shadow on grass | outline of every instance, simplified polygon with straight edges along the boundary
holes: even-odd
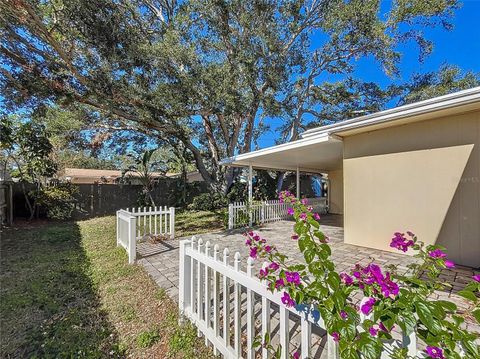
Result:
[[[123,353],[113,326],[108,320],[106,314],[101,308],[96,289],[89,275],[91,268],[90,264],[81,245],[81,235],[77,224],[72,222],[60,224],[17,229],[4,230],[1,234],[1,245],[0,280],[1,284],[0,315],[1,319],[0,330],[0,358],[18,357],[122,357]]]

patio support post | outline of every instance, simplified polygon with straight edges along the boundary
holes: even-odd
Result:
[[[299,200],[300,196],[300,171],[298,166],[297,165],[296,176],[296,196]]]
[[[253,170],[252,165],[249,165],[248,182],[248,198],[249,218],[249,226],[251,227],[253,223],[252,222],[252,214],[251,209],[253,194],[253,183],[252,185],[253,177]]]

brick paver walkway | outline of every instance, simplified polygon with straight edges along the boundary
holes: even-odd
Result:
[[[332,259],[335,263],[338,271],[347,271],[357,263],[366,264],[373,260],[380,265],[396,264],[400,270],[407,270],[408,264],[412,263],[413,258],[406,255],[351,245],[343,242],[342,216],[328,215],[321,218],[321,229],[330,239],[330,243],[332,250]],[[178,269],[179,260],[178,255],[178,239],[155,244],[144,243],[138,244],[138,263],[142,264],[160,287],[164,288],[172,299],[178,300],[178,280],[179,276]],[[263,225],[255,230],[271,244],[275,245],[281,252],[289,255],[292,262],[303,262],[303,257],[296,244],[290,238],[292,231],[293,221],[281,221]],[[196,237],[206,241],[211,241],[212,245],[219,244],[221,253],[226,246],[230,251],[230,259],[237,250],[242,256],[244,266],[249,252],[244,243],[245,239],[243,235],[244,230],[237,230],[203,234]],[[467,308],[466,302],[455,293],[466,285],[474,274],[480,274],[480,271],[465,267],[460,267],[446,271],[440,275],[449,281],[453,288],[449,291],[439,291],[436,295],[440,299],[449,298],[457,303],[460,308]],[[474,330],[480,332],[480,328],[474,324],[467,324]],[[263,263],[257,262],[256,267],[260,267]]]

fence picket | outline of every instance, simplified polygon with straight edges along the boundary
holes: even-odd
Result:
[[[235,352],[240,358],[241,354],[241,295],[241,287],[239,283],[235,281],[234,290],[234,346]],[[241,256],[239,252],[236,252],[234,256],[234,267],[235,271],[240,272],[240,264]]]
[[[253,347],[253,343],[255,338],[255,328],[254,307],[255,303],[254,302],[254,294],[250,288],[247,288],[247,346],[246,351],[247,355],[247,359],[254,359],[255,355],[255,351]],[[247,276],[252,277],[253,273],[253,258],[248,257],[247,262]]]
[[[210,288],[210,269],[209,267],[205,265],[204,267],[205,279],[205,287],[204,291],[205,301],[205,325],[207,329],[211,327],[210,308],[211,295]],[[208,258],[210,255],[210,249],[211,245],[210,241],[207,241],[205,245],[205,254]],[[208,339],[206,335],[205,338],[205,345],[208,346]]]
[[[204,321],[204,313],[203,296],[204,282],[202,272],[202,265],[201,261],[197,261],[197,294],[198,318],[200,322]],[[197,248],[198,253],[202,253],[203,247],[203,239],[199,237]],[[201,336],[201,332],[202,331],[198,330],[198,336]]]
[[[289,358],[289,317],[287,308],[283,306],[280,306],[279,310],[280,318],[280,333],[279,331],[280,339],[280,343],[282,350],[281,355],[281,359],[285,359]]]
[[[261,336],[262,344],[266,337],[266,336],[270,336],[271,329],[270,320],[271,309],[270,302],[266,297],[262,297],[262,312],[261,316],[262,320],[262,325],[261,329],[262,329]],[[268,350],[265,346],[262,346],[262,358],[268,359],[270,356],[270,354]]]
[[[230,346],[230,281],[228,277],[224,275],[223,278],[223,337],[226,347]],[[223,254],[223,262],[226,267],[229,263],[229,251],[226,247]]]
[[[220,291],[220,274],[214,270],[213,277],[213,330],[216,337],[220,337],[220,329],[219,325],[220,315],[219,311],[220,295],[219,297]],[[215,261],[218,261],[219,249],[218,244],[215,244],[213,257]],[[220,355],[216,345],[214,343],[214,355]]]

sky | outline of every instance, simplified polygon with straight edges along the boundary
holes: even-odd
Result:
[[[384,86],[394,83],[401,83],[409,79],[413,73],[424,73],[438,70],[442,64],[448,64],[455,65],[466,71],[480,72],[480,0],[464,0],[461,8],[457,10],[453,19],[454,29],[448,32],[442,28],[425,29],[426,38],[434,42],[433,52],[422,63],[418,62],[418,46],[411,42],[399,48],[404,55],[400,65],[401,77],[393,79],[386,76],[379,65],[373,60],[368,58],[359,60],[354,76],[368,82],[374,82]],[[258,143],[260,148],[273,146],[279,136],[275,130],[281,123],[279,119],[268,119],[264,122],[272,128],[261,136]]]

